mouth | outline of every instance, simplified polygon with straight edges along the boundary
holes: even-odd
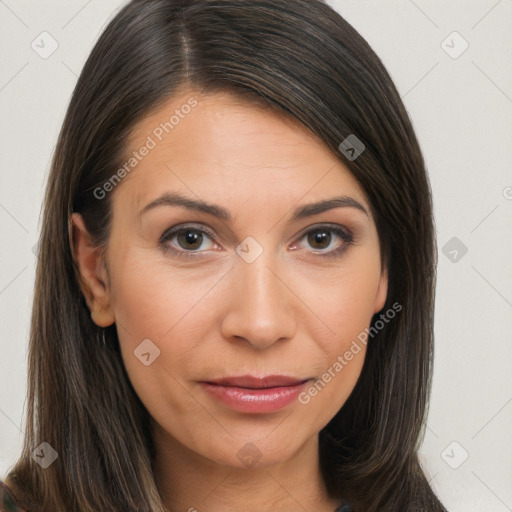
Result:
[[[290,377],[282,375],[274,375],[261,377],[246,375],[247,376],[230,377],[213,380],[207,382],[208,384],[229,387],[235,387],[247,389],[266,389],[280,387],[286,387],[295,386],[303,383],[311,379],[307,378],[303,379]]]
[[[291,404],[312,378],[298,378],[281,375],[274,375],[261,377],[257,376],[246,375],[244,376],[229,377],[206,381],[200,383],[209,396],[235,411],[249,413],[268,413],[277,411]]]

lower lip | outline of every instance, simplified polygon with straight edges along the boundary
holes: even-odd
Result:
[[[264,389],[251,389],[236,387],[216,385],[207,383],[201,383],[202,387],[212,396],[232,409],[239,412],[252,413],[267,413],[274,412],[283,408],[293,402],[304,388],[307,382],[304,382],[293,386],[282,386]]]

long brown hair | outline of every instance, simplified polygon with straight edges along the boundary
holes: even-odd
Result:
[[[316,0],[133,0],[116,15],[99,39],[85,65],[75,89],[59,136],[46,191],[30,331],[26,431],[22,454],[7,476],[7,480],[32,511],[137,511],[160,512],[164,510],[152,473],[153,450],[148,413],[131,386],[122,361],[115,324],[106,330],[107,345],[101,344],[101,331],[91,319],[80,285],[80,276],[71,251],[68,220],[72,212],[80,212],[99,248],[108,244],[111,215],[110,195],[99,201],[94,193],[121,167],[127,138],[137,121],[182,89],[191,86],[206,92],[227,91],[247,101],[297,119],[319,137],[361,184],[371,205],[389,278],[388,296],[385,309],[398,302],[403,311],[369,340],[363,371],[348,401],[320,434],[320,459],[323,476],[331,496],[347,499],[355,512],[445,511],[431,489],[419,463],[417,451],[422,441],[431,384],[433,349],[433,317],[436,253],[430,188],[421,151],[406,110],[391,79],[380,59],[350,24],[324,2]],[[44,441],[58,453],[58,459],[46,469],[39,467],[31,453]],[[351,160],[338,147],[352,133],[366,146],[360,157]]]

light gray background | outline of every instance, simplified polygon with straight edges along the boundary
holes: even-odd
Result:
[[[334,0],[330,2],[370,43],[390,72],[409,111],[423,149],[433,189],[439,248],[434,386],[426,437],[420,454],[431,483],[451,512],[503,512],[512,511],[512,268],[510,255],[512,244],[512,0],[449,1],[405,0],[388,1]],[[3,148],[0,154],[0,223],[2,247],[0,263],[0,479],[20,453],[26,386],[26,352],[33,291],[35,259],[32,249],[38,238],[41,205],[51,157],[69,98],[83,64],[99,34],[123,2],[92,0],[45,1],[0,0],[0,34],[2,65],[0,69],[0,136]],[[47,60],[42,58],[31,47],[32,42],[50,48],[39,36],[47,30],[60,46]],[[454,59],[464,47],[464,39],[470,47]]]

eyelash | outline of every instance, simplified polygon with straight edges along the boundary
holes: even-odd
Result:
[[[176,250],[169,246],[167,242],[179,233],[189,230],[195,231],[199,233],[208,235],[213,240],[216,238],[212,231],[204,227],[199,227],[192,225],[181,225],[169,229],[164,233],[160,239],[159,244],[164,253],[181,258],[197,258],[196,254],[203,252],[201,251],[196,251]],[[315,226],[304,233],[299,239],[299,241],[303,239],[312,232],[325,230],[338,235],[345,243],[337,249],[326,252],[319,250],[312,253],[325,258],[333,258],[340,257],[345,251],[348,245],[352,245],[354,241],[352,233],[347,229],[340,226],[325,224]]]

